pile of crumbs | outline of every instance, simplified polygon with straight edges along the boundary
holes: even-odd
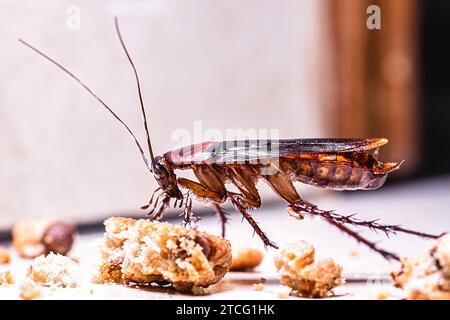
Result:
[[[446,234],[435,240],[430,242],[426,249],[411,257],[406,257],[402,258],[402,262],[401,269],[392,273],[393,279],[397,287],[403,289],[406,295],[407,299],[416,300],[450,300],[450,234]]]
[[[336,263],[331,259],[325,259],[315,260],[315,250],[312,245],[304,241],[301,241],[289,244],[278,252],[275,258],[275,264],[280,276],[280,283],[292,288],[294,294],[303,297],[308,297],[317,298],[330,296],[333,294],[332,289],[344,283],[342,276],[342,267]]]
[[[190,292],[197,295],[204,294],[207,287],[221,280],[230,267],[231,263],[231,246],[226,239],[206,233],[166,223],[144,219],[137,220],[129,218],[113,217],[105,221],[105,232],[101,249],[102,253],[102,261],[99,267],[99,274],[92,280],[97,283],[109,283],[146,285],[157,284],[171,284],[175,290],[182,292]]]
[[[4,272],[0,272],[0,286],[6,286],[14,284],[15,282],[14,278],[11,272],[10,271],[6,271]]]
[[[50,253],[51,254],[38,256],[29,267],[27,271],[27,278],[32,280],[37,284],[44,286],[67,287],[73,288],[78,286],[82,279],[80,268],[76,262],[66,256]]]

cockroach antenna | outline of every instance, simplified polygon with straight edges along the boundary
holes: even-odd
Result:
[[[137,70],[122,38],[119,26],[118,17],[115,15],[114,20],[116,31],[122,47],[124,51],[133,70],[135,76],[138,92],[140,103],[144,126],[147,138],[147,142],[149,151],[150,159],[151,159],[153,172],[155,172],[155,165],[154,156],[151,143],[150,136],[148,128],[148,123],[142,94],[141,89],[140,80],[138,75]]]
[[[31,45],[19,38],[18,41],[38,54],[43,57],[62,70],[77,82],[97,100],[98,100],[103,107],[121,124],[123,125],[128,132],[132,137],[137,146],[146,166],[150,172],[154,172],[152,169],[154,165],[153,162],[153,155],[150,153],[152,161],[152,168],[151,168],[147,157],[143,149],[135,135],[125,122],[99,97],[85,84],[76,76],[71,72],[59,63]],[[149,151],[151,152],[151,147]]]

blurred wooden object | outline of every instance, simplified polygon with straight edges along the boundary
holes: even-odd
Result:
[[[342,136],[369,137],[386,137],[391,141],[384,151],[384,157],[392,161],[407,160],[401,173],[411,173],[418,166],[418,112],[417,89],[417,12],[418,6],[415,0],[376,1],[348,0],[338,1],[330,0],[331,37],[334,53],[335,79],[334,94],[336,103],[329,125],[335,135]],[[370,14],[366,13],[369,5],[378,5],[381,10],[381,29],[369,30],[365,24]]]

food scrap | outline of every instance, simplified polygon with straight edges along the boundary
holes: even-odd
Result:
[[[32,280],[27,278],[22,284],[20,287],[20,295],[21,299],[26,300],[32,300],[40,297],[42,293],[41,288]]]
[[[264,283],[260,282],[261,283],[257,283],[253,284],[253,289],[256,291],[264,291],[265,289]]]
[[[260,265],[264,258],[264,254],[260,250],[246,247],[247,248],[240,248],[234,249],[233,247],[232,254],[232,262],[230,270],[233,271],[239,271],[252,270]]]
[[[407,299],[416,300],[450,300],[450,234],[446,234],[431,242],[426,249],[411,257],[406,257],[401,260],[402,264],[400,270],[391,273],[396,286],[404,290],[406,294]]]
[[[66,222],[47,219],[37,219],[33,220],[24,220],[17,222],[14,226],[12,231],[13,245],[16,250],[21,257],[30,258],[34,258],[42,254],[46,254],[52,252],[64,255],[70,251],[76,234],[76,229],[74,225]]]
[[[276,293],[277,291],[278,298],[283,299],[285,299],[289,297],[292,290],[290,287],[284,285],[280,285],[277,290]]]
[[[275,265],[280,275],[280,283],[291,288],[294,294],[304,297],[312,297],[317,298],[330,296],[332,293],[332,289],[344,283],[342,276],[342,267],[334,262],[332,259],[323,259],[315,261],[315,250],[312,245],[304,241],[292,243],[281,249],[275,257]]]
[[[6,271],[4,272],[0,272],[0,286],[6,286],[14,284],[15,282],[14,278],[11,272],[10,271]]]
[[[10,262],[11,258],[11,256],[9,250],[7,248],[3,247],[0,246],[0,265],[2,264],[6,264]]]
[[[198,287],[205,288],[219,281],[230,268],[232,256],[230,243],[221,237],[171,224],[143,219],[138,220],[127,218],[116,217],[105,220],[106,231],[104,235],[102,249],[102,261],[100,265],[98,274],[92,281],[99,283],[109,282],[144,285],[155,283],[162,284],[170,284],[178,291],[184,291],[198,292]]]
[[[61,287],[77,287],[81,281],[81,273],[79,265],[71,259],[62,255],[51,253],[46,256],[44,255],[37,257],[29,267],[27,271],[27,278],[34,281],[36,284],[44,286]]]

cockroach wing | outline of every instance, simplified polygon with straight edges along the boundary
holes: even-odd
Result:
[[[164,154],[165,158],[174,165],[201,164],[223,164],[246,163],[275,158],[294,158],[303,154],[332,153],[337,153],[372,150],[385,144],[389,141],[384,138],[371,138],[367,139],[347,138],[318,138],[314,139],[248,140],[222,141],[220,142],[207,142],[191,145],[170,151]]]

